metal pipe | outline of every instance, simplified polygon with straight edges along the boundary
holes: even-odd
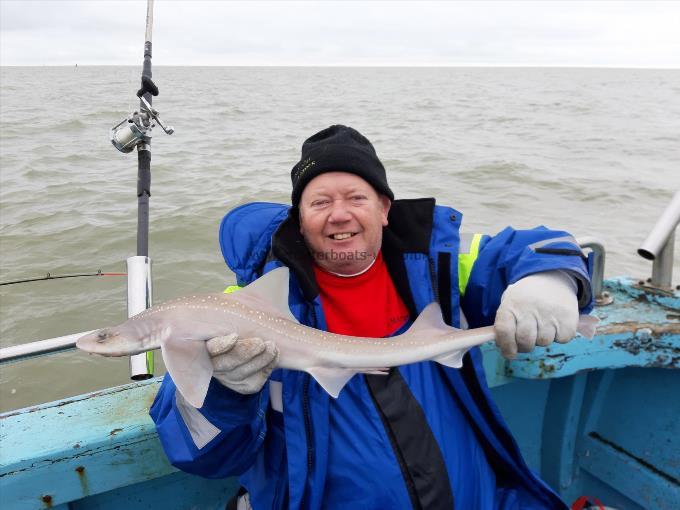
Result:
[[[680,191],[677,191],[664,211],[658,219],[652,230],[647,237],[638,250],[639,255],[649,260],[654,260],[659,256],[672,232],[674,232],[680,220]]]
[[[72,349],[74,349],[77,339],[96,330],[92,330],[58,337],[12,346],[0,349],[0,364],[28,359],[36,356],[60,352]]]
[[[654,260],[652,270],[651,285],[657,287],[667,289],[672,288],[672,279],[674,252],[675,231],[668,238],[665,245],[659,254]]]
[[[606,251],[604,246],[600,241],[593,237],[588,236],[577,239],[578,244],[582,248],[591,250],[594,258],[593,262],[592,289],[596,306],[603,306],[613,303],[613,299],[609,293],[603,290],[604,270],[605,265]]]
[[[152,301],[151,261],[149,257],[141,256],[134,256],[127,259],[128,279],[128,317],[131,317],[151,307]],[[130,357],[130,364],[131,378],[134,380],[143,380],[153,377],[154,369],[154,363],[153,350]]]
[[[652,286],[663,288],[670,288],[672,284],[672,277],[674,246],[674,236],[675,230],[680,222],[680,191],[677,191],[669,204],[659,218],[649,234],[638,250],[638,254],[644,258],[654,261],[651,282]]]

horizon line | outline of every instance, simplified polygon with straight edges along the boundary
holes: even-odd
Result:
[[[207,67],[224,68],[228,67],[237,68],[260,68],[264,67],[279,68],[541,68],[564,69],[605,69],[640,70],[680,70],[680,64],[675,67],[669,66],[643,66],[627,65],[567,64],[480,64],[475,63],[469,64],[415,64],[409,63],[397,64],[286,64],[275,64],[154,64],[153,68],[166,67]],[[141,64],[80,64],[76,63],[70,64],[0,64],[0,68],[15,67],[134,67],[142,67]]]

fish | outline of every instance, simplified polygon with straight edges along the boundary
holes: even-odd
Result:
[[[257,337],[274,342],[279,350],[277,367],[308,372],[332,397],[337,398],[345,385],[356,373],[385,374],[392,367],[428,360],[432,360],[449,367],[460,368],[467,350],[495,339],[494,326],[463,330],[445,324],[439,304],[435,301],[426,306],[405,333],[389,338],[356,337],[327,332],[300,324],[288,307],[289,287],[289,268],[281,267],[269,272],[240,290],[230,293],[192,295],[163,302],[135,315],[119,326],[101,329],[77,339],[76,345],[80,350],[105,356],[129,356],[160,348],[166,368],[182,396],[194,407],[202,408],[213,373],[213,365],[205,343],[208,339],[233,333],[242,338]],[[588,337],[593,337],[597,318],[581,315],[578,332]]]

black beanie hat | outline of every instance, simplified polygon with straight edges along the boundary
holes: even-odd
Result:
[[[293,189],[292,194],[292,206],[298,206],[304,188],[313,178],[325,172],[336,171],[352,173],[364,179],[379,193],[386,195],[390,200],[394,200],[394,196],[387,182],[385,170],[369,140],[353,128],[341,125],[334,125],[317,133],[303,142],[301,153],[301,160],[292,168],[291,177]]]

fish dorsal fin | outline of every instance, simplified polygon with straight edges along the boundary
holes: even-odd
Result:
[[[460,331],[456,328],[446,325],[443,319],[440,305],[436,302],[432,302],[424,308],[413,324],[406,333],[417,333],[430,335],[433,334]],[[438,362],[449,367],[458,368],[462,367],[462,359],[464,355],[470,347],[470,346],[452,350],[440,356],[432,359]]]
[[[408,330],[407,333],[412,333],[424,330],[431,330],[433,329],[442,331],[451,329],[450,326],[446,325],[442,317],[442,313],[440,305],[436,302],[432,302],[425,307]]]
[[[298,322],[291,312],[288,304],[289,290],[289,269],[286,267],[280,267],[270,271],[238,291],[233,294],[235,298],[241,301],[247,302],[251,307],[275,314],[295,322]]]

